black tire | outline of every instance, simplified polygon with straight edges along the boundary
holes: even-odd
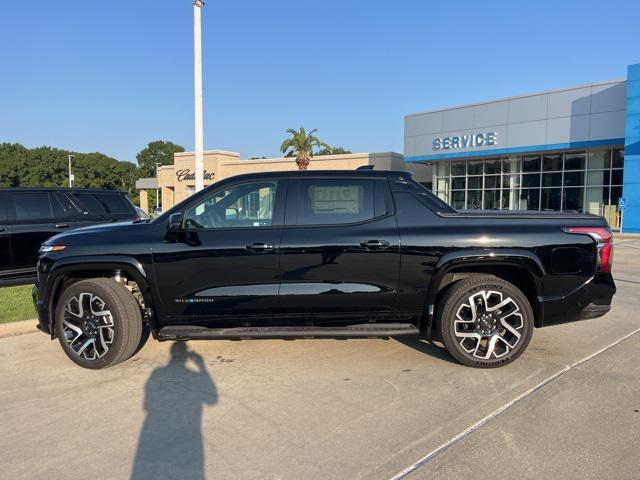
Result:
[[[435,321],[445,347],[456,360],[467,366],[479,368],[495,368],[512,362],[522,354],[529,344],[534,329],[534,318],[531,306],[527,298],[517,287],[506,281],[491,275],[477,275],[455,282],[447,291],[437,305]]]
[[[143,324],[142,327],[140,342],[134,351],[132,355],[133,356],[135,356],[144,346],[148,340],[150,336],[151,332],[151,330],[150,326]]]
[[[122,285],[111,279],[105,278],[95,278],[77,282],[65,290],[59,299],[55,319],[55,331],[63,350],[72,361],[85,368],[100,369],[115,365],[128,359],[143,345],[143,325],[140,308],[131,293]],[[97,313],[93,307],[100,309]]]

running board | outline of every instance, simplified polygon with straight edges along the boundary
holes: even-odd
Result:
[[[162,340],[209,339],[289,338],[327,338],[345,337],[349,338],[364,337],[382,337],[419,334],[419,331],[414,324],[398,323],[379,324],[373,323],[338,327],[298,326],[290,327],[286,326],[280,327],[245,327],[223,328],[211,328],[196,326],[167,326],[160,329],[157,333],[157,339]]]

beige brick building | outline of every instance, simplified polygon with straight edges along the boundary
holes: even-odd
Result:
[[[148,200],[147,191],[158,188],[161,193],[160,205],[164,211],[195,192],[195,157],[193,152],[183,152],[174,154],[174,164],[158,167],[158,178],[147,178],[138,180],[135,185],[140,191],[140,206],[148,212]],[[229,177],[242,174],[271,171],[281,171],[298,170],[294,158],[240,159],[239,153],[219,150],[209,150],[204,152],[204,182],[205,186]],[[415,180],[426,184],[431,182],[432,175],[430,166],[422,164],[406,164],[401,154],[390,152],[383,153],[364,153],[318,156],[312,158],[308,170],[346,169],[351,170],[364,165],[372,165],[379,170],[412,170]]]

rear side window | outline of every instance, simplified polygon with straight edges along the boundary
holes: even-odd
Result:
[[[66,197],[57,195],[51,192],[49,195],[52,207],[53,213],[54,218],[64,218],[73,216],[77,212],[71,203]]]
[[[73,198],[76,200],[80,207],[85,213],[97,215],[101,215],[107,213],[104,207],[93,195],[86,193],[72,193]]]
[[[11,194],[13,198],[15,217],[16,221],[27,222],[47,221],[53,219],[51,203],[47,192],[16,192]]]
[[[133,207],[131,203],[127,200],[125,196],[117,193],[108,193],[102,194],[96,194],[95,196],[102,205],[106,208],[107,212],[112,213],[132,213]]]
[[[60,203],[57,199],[53,194],[50,194],[49,198],[51,203],[52,209],[53,217],[57,218],[61,218],[66,216],[66,213],[64,209]]]
[[[427,188],[423,185],[410,179],[403,175],[390,177],[391,187],[393,192],[410,192],[424,204],[435,212],[442,213],[456,213],[456,210],[436,196]]]
[[[437,212],[455,213],[454,209],[434,194],[427,188],[423,185],[414,181],[410,181],[409,185],[414,188],[417,194],[419,199],[430,207]]]
[[[53,214],[56,215],[56,208],[59,212],[60,207],[65,212],[65,216],[71,216],[75,215],[79,213],[78,209],[69,198],[68,196],[61,192],[54,193],[51,194],[51,202],[53,205]]]
[[[341,224],[359,222],[374,218],[374,180],[348,179],[324,180],[306,179],[299,182],[298,208],[298,225]]]

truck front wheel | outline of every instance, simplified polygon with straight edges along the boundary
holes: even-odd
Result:
[[[95,278],[77,282],[65,290],[60,298],[56,309],[55,326],[56,333],[63,350],[72,361],[85,368],[98,369],[114,365],[126,360],[132,356],[141,343],[143,325],[139,306],[128,290],[122,285],[111,279],[105,278]]]
[[[435,320],[446,348],[454,358],[464,365],[481,368],[492,368],[508,364],[520,356],[529,344],[533,332],[534,322],[532,309],[525,295],[511,283],[490,275],[479,275],[460,280],[451,286],[437,306]]]

